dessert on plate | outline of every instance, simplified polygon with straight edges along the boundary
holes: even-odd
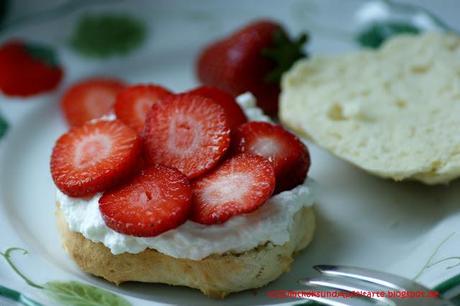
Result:
[[[104,116],[72,128],[57,140],[51,156],[51,174],[57,188],[57,217],[64,248],[82,270],[117,284],[128,281],[150,282],[186,286],[199,289],[208,296],[222,298],[230,293],[264,286],[288,270],[296,252],[306,247],[312,239],[315,226],[311,180],[307,176],[310,165],[308,149],[298,138],[280,126],[272,123],[255,105],[255,98],[250,94],[238,96],[238,102],[228,93],[212,87],[201,87],[186,93],[174,94],[156,85],[136,85],[124,88],[118,95],[114,103],[115,115]]]
[[[279,117],[284,124],[338,156],[373,174],[398,181],[403,180],[416,180],[428,184],[446,183],[460,176],[460,136],[454,129],[460,125],[460,69],[460,36],[449,33],[426,33],[418,35],[403,35],[390,39],[379,49],[362,51],[331,57],[319,57],[299,61],[283,78]]]

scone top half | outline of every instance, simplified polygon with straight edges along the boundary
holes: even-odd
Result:
[[[460,176],[460,133],[456,132],[460,123],[460,37],[454,34],[428,33],[421,35],[401,35],[390,40],[377,50],[365,50],[334,57],[319,57],[300,61],[283,77],[280,104],[280,117],[283,123],[337,156],[373,174],[398,181],[408,179],[430,184],[446,183]]]

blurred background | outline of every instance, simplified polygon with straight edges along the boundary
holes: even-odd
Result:
[[[312,38],[308,48],[312,53],[334,53],[357,47],[352,38],[360,25],[357,16],[360,9],[367,3],[377,1],[345,0],[338,11],[335,6],[336,1],[322,0],[294,0],[236,1],[214,0],[187,1],[169,0],[46,0],[42,1],[24,0],[2,0],[1,43],[12,37],[48,44],[55,49],[65,71],[64,85],[82,76],[96,74],[108,74],[122,77],[130,82],[151,81],[162,83],[175,90],[183,90],[195,84],[194,61],[199,50],[207,43],[231,31],[257,17],[271,17],[281,21],[293,36],[302,31],[309,31]],[[145,29],[145,38],[129,52],[100,57],[86,56],[73,47],[71,43],[79,23],[84,16],[98,14],[121,14],[139,20]],[[460,2],[456,0],[441,0],[437,1],[423,0],[397,1],[414,4],[428,9],[453,27],[460,28],[460,20],[457,15],[460,10]],[[180,75],[175,72],[181,70]]]

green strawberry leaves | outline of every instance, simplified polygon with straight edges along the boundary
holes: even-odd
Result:
[[[24,47],[26,51],[30,56],[43,62],[47,64],[48,66],[55,67],[59,66],[59,64],[55,50],[50,47],[43,44],[41,44],[26,42],[28,43],[25,43]]]
[[[144,24],[139,20],[128,15],[120,14],[95,14],[84,16],[80,19],[74,32],[71,41],[71,45],[76,51],[85,56],[99,58],[103,58],[118,55],[124,55],[136,48],[140,46],[145,39],[146,31]]]
[[[51,281],[41,285],[34,282],[28,278],[16,267],[11,258],[11,252],[20,251],[24,255],[28,253],[26,250],[19,248],[10,248],[0,254],[7,262],[14,271],[29,285],[33,287],[44,291],[44,293],[60,305],[73,306],[131,306],[131,304],[124,298],[108,291],[98,288],[94,286],[75,281]],[[20,303],[27,306],[41,306],[40,304],[29,299],[17,292],[8,288],[0,286],[0,295]]]
[[[5,135],[9,127],[9,126],[5,118],[0,114],[0,139]]]
[[[295,40],[291,40],[285,32],[281,30],[279,30],[274,33],[273,44],[270,48],[266,48],[262,50],[262,55],[267,58],[271,59],[275,63],[275,67],[269,74],[265,76],[265,81],[267,82],[279,84],[283,74],[290,69],[295,62],[301,58],[307,57],[307,54],[303,50],[304,43],[307,43],[309,38],[307,34],[303,33]]]

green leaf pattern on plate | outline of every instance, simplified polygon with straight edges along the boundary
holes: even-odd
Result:
[[[59,281],[51,281],[44,284],[44,289],[47,295],[57,302],[62,303],[62,305],[75,306],[79,306],[83,305],[90,306],[128,306],[131,304],[126,300],[117,295],[93,286],[74,281],[63,282]]]
[[[4,1],[0,1],[0,30],[3,25],[3,23],[8,14],[9,9],[10,5],[10,1],[8,0],[2,0]]]
[[[17,274],[29,285],[33,287],[44,291],[44,293],[60,305],[73,306],[131,306],[131,304],[124,298],[108,291],[98,288],[94,286],[75,281],[52,281],[48,282],[43,285],[39,285],[28,278],[16,267],[12,260],[11,255],[12,252],[19,251],[24,255],[28,253],[26,250],[19,248],[10,248],[0,254]],[[27,306],[41,306],[40,304],[29,299],[17,291],[1,286],[0,287],[0,296],[13,300]]]
[[[146,35],[146,31],[144,23],[140,20],[125,14],[111,14],[106,13],[102,14],[97,14],[85,15],[79,20],[71,40],[71,45],[76,51],[85,56],[97,58],[104,58],[117,55],[124,55],[140,46],[145,39]]]
[[[43,306],[43,305],[39,303],[32,300],[23,294],[17,291],[0,285],[0,296],[1,296],[14,301],[20,304],[20,305],[29,306]]]
[[[361,46],[372,48],[378,48],[384,41],[393,36],[400,34],[407,33],[417,34],[421,31],[417,28],[409,23],[401,22],[383,21],[385,22],[376,22],[371,25],[357,35],[356,39]]]
[[[428,30],[434,30],[452,32],[456,32],[447,23],[430,11],[421,6],[415,4],[403,3],[391,0],[379,0],[381,1],[368,2],[363,5],[359,11],[362,16],[367,15],[364,28],[359,31],[355,36],[356,42],[363,47],[376,48],[380,47],[384,41],[393,36],[406,33],[415,34]],[[422,16],[429,21],[429,25],[423,25],[414,21]],[[376,5],[381,12],[380,14],[370,14],[370,8],[369,4],[372,4],[375,13]]]

